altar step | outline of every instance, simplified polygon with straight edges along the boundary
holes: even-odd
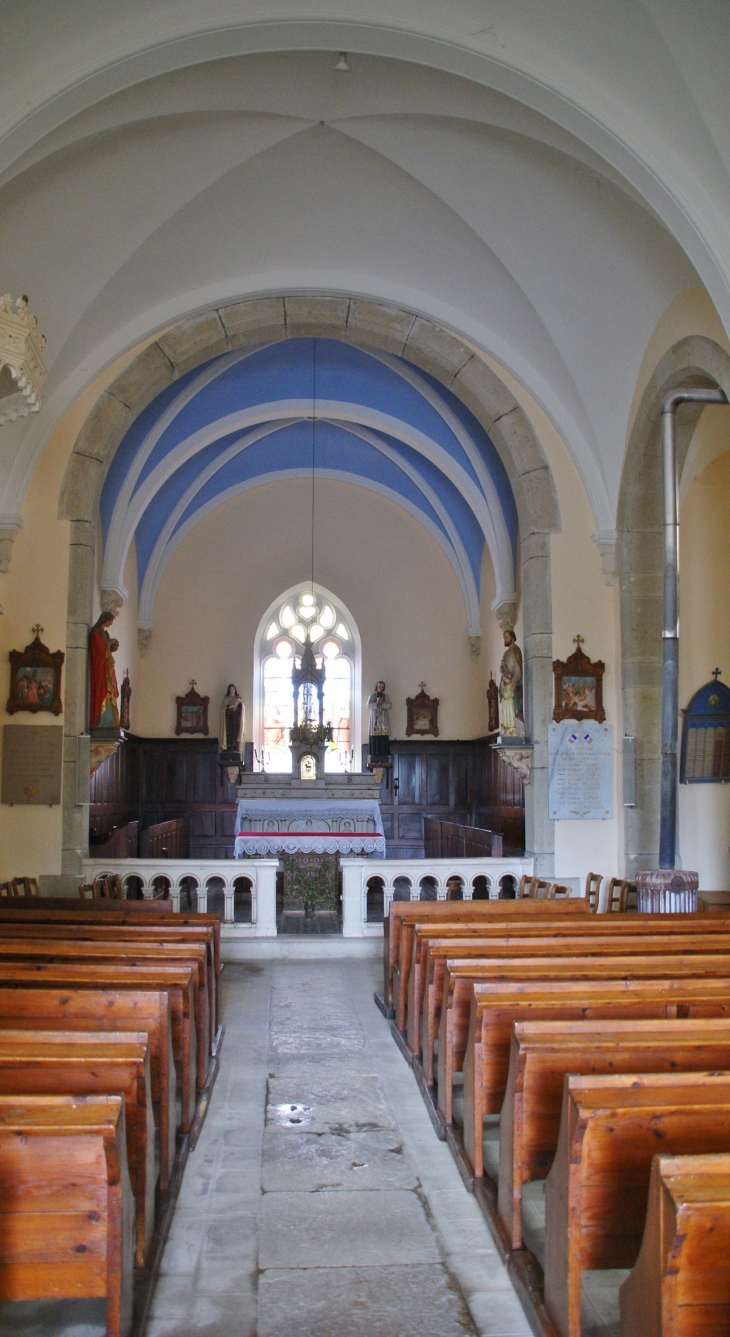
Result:
[[[252,938],[249,933],[239,931],[244,926],[221,924],[221,955],[224,962],[279,960],[301,960],[359,958],[382,958],[383,942],[382,936],[369,938],[344,938],[339,934],[283,934],[268,938]]]

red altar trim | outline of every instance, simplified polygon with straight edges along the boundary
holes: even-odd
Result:
[[[291,830],[283,832],[277,831],[250,830],[237,832],[235,837],[267,836],[265,837],[280,836],[329,836],[336,837],[341,836],[349,838],[357,835],[370,837],[383,836],[382,832],[378,831],[368,832],[347,831],[341,832],[334,832],[327,830],[302,829],[304,830]]]

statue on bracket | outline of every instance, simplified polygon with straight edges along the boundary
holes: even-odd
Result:
[[[525,727],[523,701],[523,664],[521,648],[517,645],[514,629],[504,629],[503,636],[505,650],[500,666],[499,707],[499,725],[501,736],[521,738],[525,736]]]
[[[369,749],[368,766],[391,766],[390,755],[390,722],[389,713],[392,707],[391,701],[386,691],[386,684],[382,679],[376,683],[375,690],[367,699],[367,705],[369,709]]]
[[[132,692],[128,669],[126,669],[120,692],[120,720],[121,728],[126,731],[130,731],[130,704]]]
[[[242,742],[245,730],[245,707],[235,685],[230,683],[221,705],[219,739],[220,748],[222,752],[240,754],[242,750]]]
[[[120,719],[117,701],[119,695],[113,654],[119,646],[118,640],[110,637],[107,629],[115,618],[110,610],[103,610],[92,629],[89,638],[89,666],[90,684],[89,727],[92,732],[99,730],[119,732]]]
[[[488,725],[488,733],[499,733],[499,690],[493,676],[493,671],[490,669],[490,679],[487,691]]]

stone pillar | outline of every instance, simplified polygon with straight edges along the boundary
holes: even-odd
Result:
[[[74,521],[71,525],[69,557],[69,580],[63,725],[64,730],[63,783],[62,797],[63,820],[62,872],[83,878],[83,859],[88,856],[88,776],[83,776],[80,771],[84,756],[88,757],[88,749],[79,746],[80,737],[88,734],[88,693],[87,688],[88,666],[88,638],[92,615],[95,554],[95,528],[88,521]]]
[[[342,929],[343,937],[363,937],[363,907],[365,872],[361,860],[341,860],[343,895],[342,906],[343,922]]]
[[[255,937],[275,937],[277,933],[276,912],[276,875],[278,867],[278,860],[261,860],[257,859],[254,864],[255,872]]]
[[[548,786],[548,730],[553,702],[550,533],[533,532],[522,539],[521,546],[522,601],[524,634],[523,651],[525,686],[524,698],[527,735],[534,745],[530,783],[525,789],[525,855],[533,859],[535,874],[541,877],[552,877],[554,870],[554,822],[549,819]]]

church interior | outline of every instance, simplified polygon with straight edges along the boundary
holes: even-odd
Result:
[[[730,1331],[730,182],[730,12],[714,0],[453,0],[333,0],[260,6],[249,0],[29,0],[3,9],[0,61],[0,1162],[0,1331],[24,1337],[526,1337],[717,1337]]]

